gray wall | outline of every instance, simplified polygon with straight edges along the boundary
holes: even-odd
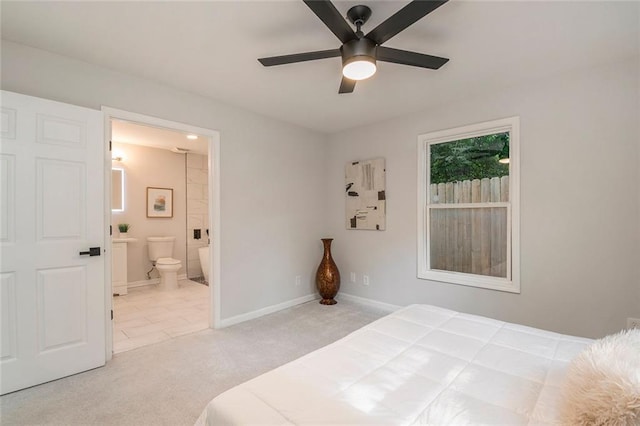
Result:
[[[291,125],[218,103],[206,98],[54,54],[2,40],[1,89],[97,109],[106,106],[221,131],[221,230],[221,319],[227,318],[315,293],[311,278],[322,253],[320,239],[324,230],[325,156],[326,138],[322,135]],[[303,285],[295,287],[295,275],[303,275]]]
[[[566,333],[595,337],[619,330],[626,325],[626,316],[640,316],[640,230],[639,119],[640,115],[639,62],[635,60],[558,76],[443,106],[410,116],[337,134],[331,137],[328,171],[328,213],[335,257],[343,277],[342,292],[394,304],[428,303]],[[417,136],[427,132],[506,117],[520,115],[521,135],[521,295],[416,279],[416,246]],[[387,231],[346,231],[344,224],[344,166],[347,162],[385,156],[387,176]],[[358,273],[358,284],[347,283],[350,271]],[[362,286],[362,272],[370,276],[370,286]]]
[[[195,95],[39,50],[2,41],[2,89],[98,109],[104,105],[221,131],[221,315],[223,319],[314,293],[312,280],[321,252],[320,237],[334,236],[333,252],[343,275],[342,291],[392,304],[429,303],[562,332],[595,337],[622,328],[626,316],[640,316],[640,144],[639,60],[552,77],[379,124],[334,135],[327,144],[325,136],[232,107]],[[519,114],[521,121],[521,237],[522,293],[518,295],[416,279],[416,138],[421,133]],[[386,232],[344,230],[343,172],[346,161],[385,156],[387,171],[388,216]],[[349,271],[370,274],[371,286],[348,283]],[[295,288],[294,276],[303,275],[303,286]]]

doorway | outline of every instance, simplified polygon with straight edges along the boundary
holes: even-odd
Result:
[[[110,320],[107,329],[107,359],[112,353],[144,345],[145,338],[137,338],[123,344],[122,340],[132,336],[138,337],[147,332],[146,341],[150,344],[167,338],[208,327],[216,327],[219,323],[219,132],[109,108],[103,108],[105,123],[105,136],[111,143],[112,149],[105,164],[105,174],[110,177],[105,180],[111,188],[106,194],[118,195],[127,192],[127,166],[134,164],[122,152],[124,147],[132,149],[133,155],[152,161],[142,172],[131,173],[131,184],[139,187],[131,205],[120,206],[118,200],[109,198],[107,215],[112,228],[113,247],[108,265],[121,265],[123,245],[126,259],[135,262],[133,271],[122,281],[122,271],[118,267],[107,271],[107,311],[114,311],[115,323]],[[174,259],[181,261],[181,270],[177,271],[179,287],[160,287],[172,281],[162,281],[156,264],[149,256],[147,238],[149,233],[175,236]],[[122,336],[122,328],[114,329],[113,324],[141,315],[130,310],[145,310],[145,306],[155,307],[144,320],[129,322],[131,336]],[[124,140],[118,133],[123,126],[151,132],[152,137],[142,141]],[[194,205],[202,207],[187,220],[186,208],[188,189],[192,198],[198,198]],[[184,187],[166,180],[169,173],[180,174],[183,170]],[[200,262],[208,264],[208,287],[193,281],[204,281]],[[118,173],[124,178],[124,186],[112,176],[112,168],[124,170]],[[161,209],[148,199],[157,196],[167,203]],[[162,132],[182,139],[164,141],[161,136]],[[197,309],[203,310],[209,314],[204,317],[197,315]],[[128,305],[130,309],[128,313],[123,308],[130,300],[137,303]],[[197,140],[204,151],[194,141],[185,139],[187,135]],[[208,250],[197,250],[205,245],[209,240]],[[136,271],[144,265],[147,274]],[[203,294],[207,303],[203,306],[200,299]],[[126,255],[128,244],[133,251]],[[122,210],[112,212],[114,206]],[[203,181],[197,181],[198,174]],[[156,179],[150,178],[155,173]]]

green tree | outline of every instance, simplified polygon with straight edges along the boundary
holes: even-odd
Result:
[[[508,158],[509,140],[509,132],[500,133],[435,144],[430,145],[430,161],[431,183],[442,183],[505,176],[509,174],[509,165],[498,162],[500,153],[506,153]]]

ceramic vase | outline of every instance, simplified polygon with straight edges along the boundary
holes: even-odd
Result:
[[[330,305],[338,303],[334,298],[338,292],[340,285],[340,274],[331,254],[331,244],[334,239],[328,238],[322,239],[324,247],[324,252],[322,260],[318,268],[316,276],[316,286],[322,298],[319,304]]]

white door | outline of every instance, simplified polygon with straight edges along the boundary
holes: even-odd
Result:
[[[1,91],[0,202],[0,395],[97,367],[105,364],[104,201],[104,165],[102,112],[9,92]],[[100,247],[98,256],[80,255],[91,247]]]

